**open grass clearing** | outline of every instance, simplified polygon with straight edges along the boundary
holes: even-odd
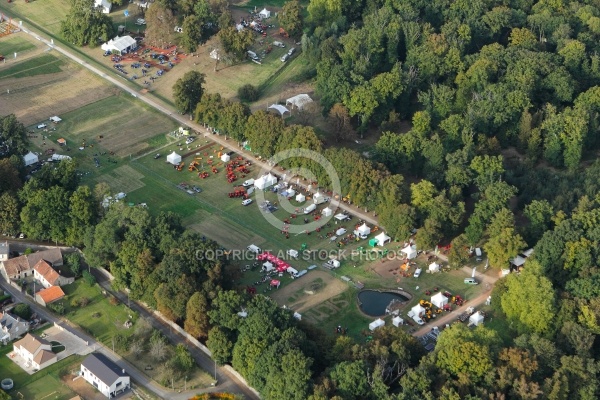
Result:
[[[24,387],[11,391],[13,398],[18,399],[20,398],[25,399],[48,400],[68,400],[73,398],[76,394],[67,386],[63,384],[56,374],[51,374],[43,377],[36,381],[29,384]],[[16,393],[18,392],[23,396],[21,397]]]
[[[14,56],[14,53],[18,53],[17,56],[22,55],[19,53],[27,52],[35,49],[36,45],[31,42],[25,35],[21,34],[14,34],[7,36],[0,39],[0,54],[6,57],[10,58]]]
[[[60,23],[65,17],[69,11],[70,7],[70,2],[66,1],[52,0],[45,0],[43,1],[31,2],[27,3],[23,1],[1,2],[0,10],[5,10],[13,14],[25,16],[36,23],[41,25],[50,32],[56,35],[60,34]]]
[[[109,297],[105,296],[101,288],[97,285],[90,286],[81,280],[79,280],[71,284],[64,286],[63,288],[67,296],[63,303],[65,307],[65,314],[66,318],[78,325],[95,338],[108,346],[112,346],[112,340],[115,334],[119,333],[130,337],[133,333],[132,329],[128,329],[124,325],[126,321],[131,320],[135,321],[137,314],[120,303],[114,305],[109,302]],[[70,301],[84,297],[89,298],[89,304],[84,307],[73,307]]]

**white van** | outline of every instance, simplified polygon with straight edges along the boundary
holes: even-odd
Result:
[[[423,269],[419,268],[415,271],[414,276],[414,278],[418,278],[422,272],[422,270]]]
[[[255,180],[253,179],[249,179],[245,181],[244,181],[242,185],[245,187],[249,187],[254,185]]]
[[[478,283],[475,278],[465,278],[464,281],[465,284],[473,285],[477,285]]]
[[[262,249],[257,246],[253,244],[249,245],[246,249],[252,252],[257,254],[261,254],[262,253]]]
[[[312,212],[316,209],[316,205],[314,204],[312,204],[308,206],[304,209],[304,214],[308,214]]]

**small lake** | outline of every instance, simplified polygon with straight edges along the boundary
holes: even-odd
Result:
[[[409,300],[408,298],[400,294],[393,292],[382,292],[370,290],[366,290],[359,292],[358,296],[360,309],[367,315],[376,317],[385,315],[385,312],[388,305],[394,300],[405,302]]]

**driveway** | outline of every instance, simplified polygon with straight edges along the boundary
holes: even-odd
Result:
[[[91,346],[88,346],[86,342],[75,334],[59,326],[55,325],[44,331],[45,337],[43,338],[49,341],[55,341],[60,343],[65,346],[65,350],[59,353],[58,354],[58,360],[61,360],[73,354],[84,355],[89,354],[93,350]]]

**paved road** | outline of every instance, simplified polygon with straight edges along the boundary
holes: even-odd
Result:
[[[158,330],[170,340],[173,344],[184,344],[188,349],[200,367],[210,374],[216,373],[218,384],[217,389],[222,391],[242,394],[248,398],[253,399],[258,399],[258,397],[234,376],[227,371],[215,365],[214,361],[205,353],[196,346],[189,342],[185,337],[174,330],[167,324],[160,319],[149,309],[134,301],[129,301],[128,296],[121,292],[117,292],[112,289],[110,282],[102,272],[96,269],[91,269],[101,287],[115,296],[124,304],[128,304],[130,308],[139,313],[139,315],[149,321],[153,327]],[[183,396],[175,396],[172,392],[169,399],[186,399],[190,397]]]

